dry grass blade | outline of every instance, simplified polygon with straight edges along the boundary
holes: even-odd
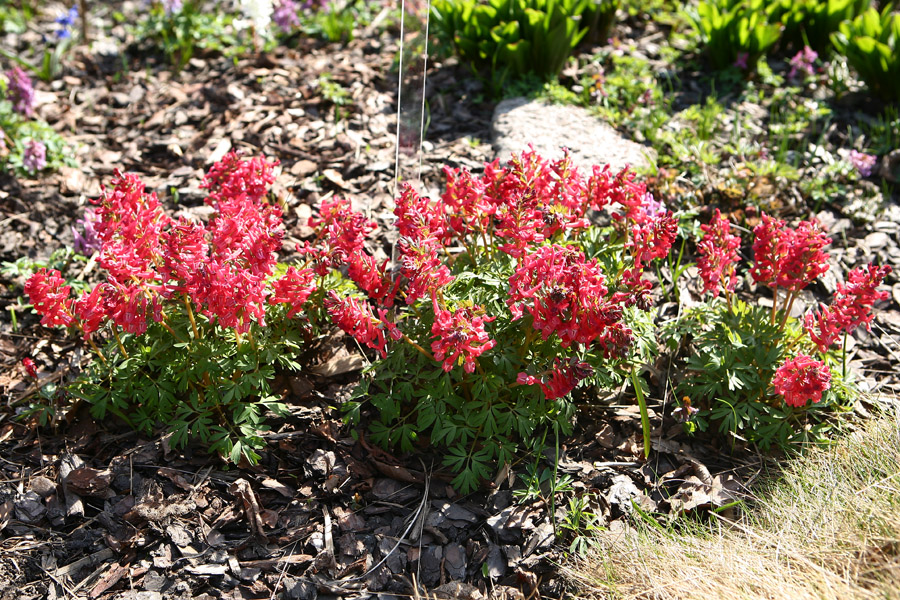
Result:
[[[682,522],[671,528],[643,523],[622,533],[605,532],[598,540],[596,553],[567,566],[565,570],[584,596],[608,598],[677,599],[759,598],[836,600],[900,598],[900,429],[894,415],[873,420],[862,430],[826,450],[815,450],[787,466],[781,478],[764,487],[754,509],[738,523],[718,522],[708,525]]]

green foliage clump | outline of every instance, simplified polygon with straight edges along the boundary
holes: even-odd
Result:
[[[185,0],[180,10],[170,13],[166,12],[162,2],[153,2],[144,20],[140,21],[132,31],[138,44],[148,44],[162,50],[168,62],[178,69],[183,68],[198,50],[216,51],[233,50],[239,47],[239,41],[233,34],[230,27],[234,17],[226,12],[201,10],[201,3],[196,0]]]
[[[689,15],[690,22],[701,38],[706,55],[715,68],[722,69],[738,64],[751,70],[760,58],[778,42],[780,34],[780,27],[767,21],[765,10],[765,0],[701,0],[694,14]]]
[[[439,37],[479,74],[491,83],[494,93],[499,94],[510,79],[533,75],[547,81],[555,78],[578,43],[592,30],[599,36],[602,28],[608,29],[618,3],[607,1],[596,3],[585,0],[491,0],[487,3],[480,3],[475,0],[439,0],[433,4],[434,21]]]
[[[820,53],[831,51],[830,35],[838,30],[839,26],[843,21],[854,19],[870,5],[869,0],[774,0],[766,9],[770,23],[779,24],[783,27],[781,35],[781,44],[796,51],[808,46]]]
[[[688,429],[704,431],[714,424],[720,434],[754,443],[765,449],[775,446],[786,448],[800,443],[821,442],[831,427],[828,417],[836,411],[846,410],[849,393],[838,368],[834,370],[831,388],[824,393],[822,401],[802,407],[791,407],[770,392],[770,383],[775,373],[791,352],[797,352],[797,346],[812,347],[798,321],[789,317],[782,326],[770,320],[770,310],[761,306],[752,306],[741,300],[734,300],[730,305],[720,300],[691,307],[681,318],[665,326],[662,336],[674,344],[683,341],[689,341],[691,352],[685,364],[686,376],[675,389],[684,404],[700,411],[688,422]],[[834,366],[840,364],[833,353],[827,353],[825,363]]]
[[[830,37],[836,49],[846,57],[849,64],[860,76],[872,92],[887,102],[900,101],[900,15],[892,11],[892,5],[888,4],[880,13],[871,7],[852,21],[841,22],[839,30]]]

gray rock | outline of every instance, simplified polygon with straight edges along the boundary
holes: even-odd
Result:
[[[627,165],[637,170],[649,167],[656,153],[653,149],[624,138],[618,132],[585,109],[580,107],[550,104],[519,97],[506,100],[496,106],[492,121],[493,146],[501,162],[508,160],[512,153],[520,153],[532,144],[537,152],[546,159],[557,159],[563,156],[562,148],[568,148],[574,164],[585,173],[594,165],[611,165],[612,170],[619,170]]]

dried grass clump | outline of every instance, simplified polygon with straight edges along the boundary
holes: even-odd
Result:
[[[772,598],[777,599],[877,599],[900,598],[900,424],[894,415],[871,420],[864,428],[826,450],[815,450],[786,466],[783,475],[760,491],[754,509],[737,523],[720,521],[710,525],[680,522],[670,528],[643,522],[623,533],[606,532],[598,540],[596,551],[564,569],[584,597],[662,599]]]

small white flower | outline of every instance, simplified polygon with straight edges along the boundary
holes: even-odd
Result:
[[[245,17],[252,23],[257,33],[261,35],[267,35],[269,27],[271,22],[274,9],[272,0],[241,0],[241,7]]]

